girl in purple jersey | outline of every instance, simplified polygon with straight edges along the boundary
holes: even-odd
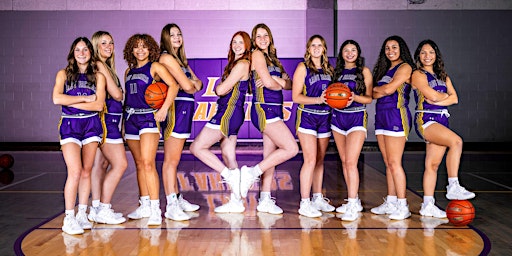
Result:
[[[92,171],[91,181],[92,205],[89,212],[88,219],[97,223],[114,224],[119,224],[127,220],[119,213],[115,213],[111,207],[111,200],[114,192],[119,182],[127,167],[127,161],[125,149],[120,127],[123,110],[122,106],[123,92],[120,82],[115,69],[115,65],[114,42],[112,36],[107,31],[98,31],[92,35],[92,42],[97,60],[98,71],[105,76],[107,94],[105,107],[101,114],[102,119],[104,126],[103,142],[97,151]]]
[[[446,166],[448,174],[447,198],[451,200],[463,200],[475,198],[475,194],[468,191],[459,184],[458,173],[463,143],[461,137],[451,130],[448,125],[448,119],[449,115],[447,107],[458,103],[457,94],[449,77],[445,71],[441,53],[437,45],[431,40],[423,40],[418,46],[413,57],[418,69],[414,71],[411,78],[417,104],[415,118],[416,130],[419,136],[425,140],[426,144],[425,170],[423,180],[424,198],[420,211],[421,216],[440,218],[446,218],[446,213],[435,205],[434,193],[437,179],[437,171],[447,148],[449,148],[446,158]]]
[[[299,214],[308,217],[319,217],[323,214],[320,211],[330,212],[336,210],[333,206],[329,204],[329,200],[323,196],[322,192],[324,168],[324,159],[331,134],[330,123],[330,108],[325,102],[325,90],[331,82],[333,72],[333,68],[330,64],[327,55],[327,47],[325,41],[321,35],[313,35],[307,42],[304,62],[299,63],[293,76],[293,81],[292,96],[295,103],[299,104],[297,112],[297,134],[303,153],[304,162],[300,171],[300,188],[301,198]],[[310,200],[310,195],[311,189],[313,192],[313,201]]]
[[[358,159],[366,136],[367,116],[365,104],[370,104],[372,101],[372,85],[373,81],[371,71],[364,64],[364,59],[361,55],[361,50],[359,44],[353,40],[346,40],[340,47],[336,68],[335,68],[333,81],[341,82],[347,85],[352,92],[352,96],[347,107],[343,109],[332,109],[331,127],[342,164],[344,178],[347,185],[348,195],[347,204],[344,204],[335,210],[342,214],[341,220],[354,221],[359,218],[359,212],[364,210],[358,197],[359,181],[359,172],[357,168]]]
[[[375,121],[375,128],[378,144],[386,166],[386,175],[388,190],[388,194],[382,205],[371,209],[371,212],[375,214],[390,214],[389,219],[401,220],[410,217],[410,212],[406,197],[406,177],[402,165],[402,156],[410,127],[411,117],[408,107],[408,103],[410,90],[410,79],[413,66],[413,62],[407,45],[401,37],[397,36],[390,36],[383,42],[378,59],[373,71],[374,82],[373,93],[373,98],[377,99]]]
[[[274,214],[280,214],[284,211],[275,203],[275,199],[271,197],[271,190],[274,177],[275,166],[282,163],[296,155],[298,151],[298,147],[293,136],[285,124],[283,118],[283,89],[291,89],[291,81],[277,57],[272,34],[269,27],[264,24],[257,24],[252,31],[252,52],[251,75],[252,81],[251,85],[253,95],[251,113],[251,121],[262,134],[263,140],[263,160],[252,167],[243,166],[241,170],[241,196],[246,198],[248,190],[261,174],[262,178],[260,197],[257,208],[257,212],[262,212]]]
[[[166,125],[163,129],[164,145],[164,158],[162,170],[163,183],[167,202],[165,217],[174,220],[180,221],[191,219],[184,211],[195,211],[199,209],[199,205],[193,204],[184,199],[182,194],[179,194],[177,179],[177,170],[178,166],[186,139],[190,138],[192,126],[192,122],[195,106],[193,93],[202,89],[202,84],[188,64],[185,52],[183,38],[181,30],[176,24],[167,24],[161,31],[160,47],[161,53],[159,62],[164,65],[176,80],[180,88],[179,92],[174,104],[169,109]]]
[[[243,212],[245,208],[240,195],[240,172],[236,158],[236,151],[237,135],[240,128],[244,121],[245,116],[244,105],[246,93],[248,88],[250,64],[251,57],[250,52],[250,47],[251,43],[249,35],[243,31],[238,31],[232,37],[228,54],[228,63],[225,68],[222,77],[221,83],[215,87],[215,92],[219,97],[217,104],[217,112],[213,118],[206,124],[190,146],[190,151],[200,160],[215,171],[219,172],[225,183],[229,185],[232,191],[229,202],[214,209],[216,213],[224,213],[228,212],[237,213]],[[211,146],[220,141],[223,162],[210,150]]]
[[[68,64],[66,68],[59,71],[56,76],[52,97],[54,105],[62,105],[62,116],[59,124],[60,142],[63,155],[67,168],[67,177],[64,189],[65,213],[62,229],[66,234],[83,234],[85,229],[91,229],[92,225],[87,219],[86,211],[91,187],[91,171],[96,151],[102,135],[101,123],[98,114],[103,108],[105,101],[105,77],[97,71],[96,60],[92,53],[93,47],[90,41],[84,37],[78,37],[72,44],[67,56]],[[79,210],[75,217],[74,211],[77,192],[79,192]]]
[[[128,215],[129,218],[138,219],[149,216],[147,225],[161,225],[162,221],[159,198],[159,179],[156,167],[155,159],[160,136],[159,123],[166,119],[168,108],[173,104],[178,92],[178,87],[173,77],[163,65],[157,62],[160,55],[158,44],[149,34],[135,34],[129,38],[124,49],[124,58],[127,62],[128,68],[125,73],[126,88],[125,136],[129,148],[133,156],[136,166],[140,197],[140,206],[133,212]],[[153,111],[145,101],[144,94],[147,87],[152,83],[162,80],[169,86],[167,96],[161,108]]]

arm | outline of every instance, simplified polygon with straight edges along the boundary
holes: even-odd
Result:
[[[53,90],[52,95],[52,100],[55,105],[62,105],[67,106],[78,103],[92,102],[96,100],[96,95],[78,96],[74,96],[68,95],[64,93],[64,88],[66,77],[65,70],[62,69],[57,73]]]
[[[320,104],[325,102],[325,90],[320,97],[309,97],[302,94],[303,90],[304,82],[306,75],[306,68],[303,62],[299,63],[295,71],[293,76],[292,95],[293,102],[294,102],[298,104]]]
[[[100,73],[96,73],[96,86],[95,101],[84,103],[76,103],[69,106],[84,110],[93,111],[102,111],[104,107],[105,103],[106,93],[106,80],[104,75]]]
[[[197,92],[198,91],[202,90],[203,84],[202,82],[196,75],[190,67],[189,65],[188,68],[189,72],[190,70],[191,75],[191,79],[190,79],[194,85],[194,86]]]
[[[437,102],[432,102],[427,99],[427,102],[434,105],[443,106],[448,106],[456,104],[458,104],[458,98],[457,94],[449,77],[446,78],[447,94],[449,96],[444,99]]]
[[[176,82],[173,77],[169,72],[166,67],[159,63],[153,62],[151,68],[151,72],[154,78],[159,78],[162,80],[168,85],[168,89],[166,98],[161,108],[157,112],[155,116],[155,120],[159,122],[164,121],[167,115],[167,112],[169,108],[173,103],[177,95],[179,88]]]
[[[96,64],[100,73],[103,74],[106,80],[106,89],[109,94],[113,98],[117,101],[122,101],[123,99],[123,94],[122,90],[118,87],[117,83],[113,78],[104,63],[100,61],[97,61]]]
[[[366,87],[366,91],[365,95],[357,95],[353,94],[353,101],[363,104],[370,104],[372,101],[372,90],[373,78],[370,70],[366,67],[363,68],[363,72],[364,82]]]
[[[193,83],[185,74],[181,68],[179,64],[173,56],[169,54],[163,54],[160,56],[159,63],[160,63],[167,68],[167,69],[177,82],[180,88],[184,90],[186,92],[192,94],[196,92],[196,89]]]
[[[411,85],[415,88],[421,92],[426,99],[432,102],[437,102],[446,99],[448,96],[448,94],[436,91],[429,86],[426,74],[425,74],[419,70],[417,70],[413,72],[411,79]]]
[[[250,66],[248,61],[239,61],[232,69],[230,73],[226,79],[220,84],[215,87],[215,92],[218,96],[222,96],[228,94],[239,81],[242,80],[247,79],[249,75],[249,70]]]
[[[253,70],[255,70],[259,76],[259,78],[265,87],[272,90],[281,90],[284,86],[284,80],[282,79],[283,84],[281,84],[272,77],[268,71],[268,69],[266,63],[265,58],[262,52],[258,50],[255,50],[252,54],[252,62]]]
[[[385,85],[376,87],[373,88],[373,98],[377,99],[386,96],[393,94],[397,89],[400,86],[404,83],[410,80],[412,69],[409,64],[402,64],[398,69],[389,83]]]

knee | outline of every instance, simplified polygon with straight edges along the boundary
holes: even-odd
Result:
[[[438,172],[437,171],[441,162],[439,161],[434,161],[436,162],[431,162],[426,164],[426,171]]]
[[[453,139],[453,140],[452,144],[450,148],[457,149],[462,151],[463,142],[461,137],[457,136]]]
[[[189,149],[191,153],[195,156],[197,156],[198,151],[199,147],[198,149],[198,144],[195,142],[194,142],[190,145]]]
[[[299,149],[297,143],[290,143],[290,146],[286,148],[285,152],[286,151],[288,154],[287,153],[288,159],[289,159],[297,155],[299,151]]]
[[[143,171],[147,172],[151,172],[154,168],[153,169],[154,165],[154,161],[148,159],[144,159],[143,161],[142,159],[142,163]]]

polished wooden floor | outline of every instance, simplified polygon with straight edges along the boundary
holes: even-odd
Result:
[[[96,225],[83,235],[69,236],[61,231],[63,205],[62,190],[66,175],[63,161],[60,151],[48,152],[10,152],[16,160],[13,170],[15,177],[12,183],[0,185],[1,213],[0,228],[3,228],[0,255],[224,255],[488,255],[511,255],[511,221],[500,221],[499,217],[510,216],[511,210],[505,203],[511,199],[512,183],[510,171],[511,154],[505,153],[484,154],[466,153],[463,158],[461,180],[464,185],[478,194],[473,202],[478,216],[470,226],[455,227],[443,220],[421,217],[418,212],[421,202],[421,183],[423,152],[407,152],[403,158],[408,180],[408,200],[413,216],[405,221],[390,221],[387,217],[370,214],[369,209],[380,204],[386,190],[383,164],[379,152],[364,152],[361,159],[361,186],[359,194],[365,209],[359,222],[344,222],[334,213],[325,213],[321,218],[306,218],[298,215],[299,191],[299,170],[302,163],[301,154],[277,168],[273,196],[285,212],[281,215],[262,214],[256,211],[258,187],[253,187],[246,201],[246,211],[242,214],[215,214],[212,209],[225,201],[229,194],[220,180],[220,176],[189,155],[185,155],[179,168],[179,179],[181,190],[187,200],[201,205],[201,209],[192,214],[193,219],[183,222],[164,220],[161,226],[146,227],[145,220],[131,220],[120,225]],[[341,164],[335,154],[329,154],[325,163],[324,194],[338,207],[346,196],[346,188],[341,173]],[[125,214],[135,209],[138,203],[135,171],[131,163],[118,188],[113,200],[114,209]],[[444,208],[448,201],[444,198],[446,182],[446,171],[440,170],[436,195],[439,207]],[[239,159],[239,165],[256,163],[261,157],[260,151],[241,152]],[[8,220],[20,212],[21,219]],[[162,156],[159,152],[157,164],[161,167]]]

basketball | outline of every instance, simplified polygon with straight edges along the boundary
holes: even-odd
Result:
[[[147,88],[145,92],[145,100],[148,105],[153,109],[157,109],[161,108],[165,100],[167,94],[168,86],[164,83],[160,82],[157,82],[150,84]]]
[[[449,222],[456,226],[461,226],[470,224],[473,220],[475,216],[475,210],[472,204],[467,200],[452,200],[447,206],[446,211],[447,217],[449,220]]]
[[[8,154],[4,154],[0,156],[0,167],[3,168],[10,168],[12,167],[14,163],[14,159],[12,155]]]
[[[341,109],[346,107],[352,94],[350,90],[347,85],[346,85],[342,83],[338,82],[332,84],[327,87],[325,94],[326,101],[328,105],[332,108]]]

